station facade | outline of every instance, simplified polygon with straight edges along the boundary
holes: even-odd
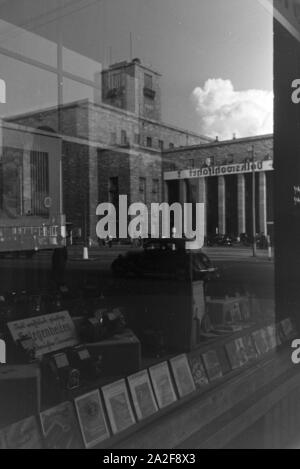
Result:
[[[264,136],[252,137],[219,142],[218,139],[211,143],[170,150],[163,152],[163,175],[165,191],[165,199],[170,203],[178,202],[185,203],[201,202],[205,204],[205,224],[204,231],[206,236],[217,234],[226,234],[237,236],[244,234],[252,235],[254,227],[257,234],[273,235],[273,135],[265,135]],[[253,224],[253,193],[255,201],[255,228]]]

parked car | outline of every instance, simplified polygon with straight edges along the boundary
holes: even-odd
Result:
[[[207,246],[225,246],[232,247],[235,241],[233,237],[227,234],[223,235],[222,234],[218,235],[214,235],[207,238]]]
[[[119,276],[126,276],[130,275],[143,276],[173,277],[177,279],[184,279],[188,278],[192,275],[193,279],[208,281],[219,277],[218,269],[212,263],[206,254],[199,249],[191,249],[190,243],[183,239],[171,239],[153,239],[144,241],[142,248],[132,250],[114,260],[111,266],[114,275]]]

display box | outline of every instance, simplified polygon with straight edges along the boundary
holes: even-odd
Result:
[[[118,304],[122,304],[126,314],[127,323],[140,337],[145,355],[156,356],[163,356],[162,352],[175,353],[189,352],[197,347],[201,342],[200,332],[202,320],[205,315],[205,298],[203,281],[196,281],[188,282],[169,279],[147,278],[124,278],[115,280],[108,294],[111,298],[117,298]]]
[[[122,333],[115,335],[109,339],[98,342],[84,344],[93,357],[102,357],[103,375],[107,377],[110,376],[118,376],[131,374],[141,369],[141,345],[139,340],[133,332],[129,328]]]
[[[27,365],[0,365],[0,427],[6,426],[21,420],[29,416],[38,414],[40,412],[41,390],[40,370],[38,365],[34,364]]]
[[[250,315],[249,302],[248,298],[244,297],[236,296],[238,297],[229,297],[213,299],[211,298],[207,298],[207,311],[212,324],[215,326],[226,325],[226,324],[237,323],[241,321],[246,321],[250,319]]]

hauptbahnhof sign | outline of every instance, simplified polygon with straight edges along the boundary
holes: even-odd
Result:
[[[164,173],[164,180],[173,180],[188,179],[208,177],[219,176],[223,176],[237,174],[250,173],[254,171],[256,172],[273,171],[273,160],[266,160],[268,161],[245,162],[245,163],[225,165],[220,166],[216,165],[199,169],[193,169],[195,168],[184,170],[172,171]]]

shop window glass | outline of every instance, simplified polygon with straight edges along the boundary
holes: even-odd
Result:
[[[21,363],[31,369],[35,353],[42,364],[43,445],[67,444],[64,437],[54,443],[45,429],[51,418],[50,408],[58,403],[63,406],[58,414],[64,423],[71,410],[66,403],[76,395],[75,427],[83,433],[85,447],[94,446],[93,435],[80,422],[90,420],[91,409],[103,410],[101,432],[95,440],[109,447],[111,434],[127,428],[126,438],[139,437],[134,420],[152,416],[143,432],[166,412],[160,410],[172,403],[175,412],[202,399],[216,417],[230,415],[241,397],[229,386],[259,372],[263,389],[277,362],[271,363],[265,378],[261,370],[295,335],[293,321],[276,324],[274,296],[274,254],[268,250],[274,241],[274,180],[272,128],[267,127],[271,114],[265,110],[272,99],[272,23],[256,2],[246,0],[242,16],[233,2],[193,2],[166,0],[150,2],[143,0],[25,0],[0,1],[0,340],[7,340],[14,351],[11,364]],[[3,428],[37,413],[23,392],[25,411],[14,401],[14,414],[0,424],[0,447]],[[169,223],[162,224],[169,206],[160,206],[154,221],[151,210],[163,202],[171,204]],[[264,136],[255,120],[260,113],[264,113]],[[138,221],[131,212],[132,204],[141,204]],[[218,386],[223,387],[216,407],[211,392],[218,392]],[[83,390],[89,388],[94,393],[86,402]],[[254,215],[259,235],[252,236]],[[251,384],[242,388],[251,399]],[[131,378],[113,384],[114,377]],[[184,441],[172,441],[175,447],[184,446]],[[188,203],[193,204],[190,213],[183,211]],[[6,411],[0,398],[0,416]],[[37,327],[39,340],[30,332]],[[5,445],[11,434],[4,433]],[[201,46],[210,43],[209,52]],[[100,398],[97,390],[105,386]],[[204,421],[199,417],[199,432]],[[296,183],[293,191],[300,192]]]

